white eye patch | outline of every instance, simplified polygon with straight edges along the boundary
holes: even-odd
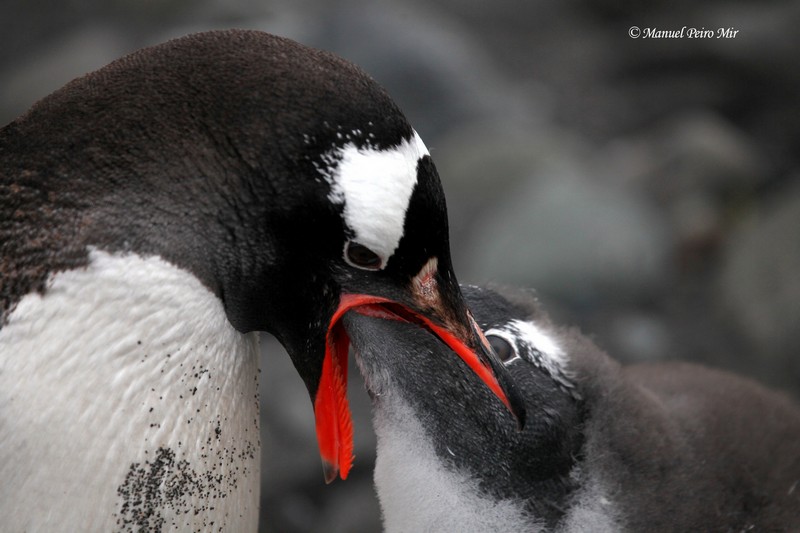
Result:
[[[514,319],[500,327],[490,329],[484,332],[487,337],[492,335],[500,337],[507,341],[514,349],[515,356],[509,359],[508,363],[521,359],[533,364],[546,372],[564,388],[574,394],[574,384],[572,380],[572,374],[568,368],[568,360],[563,350],[550,336],[539,328],[532,322]]]
[[[515,319],[505,324],[499,328],[493,328],[485,332],[486,335],[496,335],[501,337],[508,341],[518,353],[522,343],[531,350],[540,352],[544,356],[551,360],[553,364],[559,367],[564,367],[567,362],[563,352],[553,339],[531,322]]]
[[[320,170],[331,188],[328,198],[331,202],[344,205],[343,213],[345,224],[354,234],[353,240],[368,248],[380,257],[384,266],[394,253],[403,235],[405,216],[417,178],[417,170],[420,159],[429,153],[418,134],[414,131],[412,137],[393,148],[381,150],[367,146],[359,148],[354,143],[348,143],[323,158],[332,167]]]

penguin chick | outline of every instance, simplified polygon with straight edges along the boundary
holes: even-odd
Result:
[[[468,305],[522,393],[528,415],[525,431],[518,431],[514,419],[472,372],[439,340],[410,324],[366,316],[367,308],[346,317],[357,360],[372,401],[378,448],[374,477],[387,532],[606,531],[783,531],[800,529],[800,409],[791,400],[752,381],[716,370],[682,362],[620,366],[575,330],[553,326],[529,292],[500,292],[474,287],[462,287]]]

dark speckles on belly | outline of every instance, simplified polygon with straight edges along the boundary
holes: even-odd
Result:
[[[192,510],[187,507],[187,500],[197,493],[203,490],[199,478],[187,461],[176,461],[174,450],[167,448],[158,448],[154,458],[143,463],[132,463],[123,483],[116,489],[121,502],[117,520],[118,530],[126,532],[161,531],[165,525],[164,509],[170,508],[178,515]]]
[[[213,450],[210,455],[202,455],[204,470],[198,471],[189,461],[177,459],[174,449],[161,447],[156,450],[152,459],[132,463],[123,482],[117,489],[118,500],[117,527],[119,532],[159,532],[166,529],[186,529],[191,526],[205,530],[223,531],[225,518],[210,519],[218,502],[230,496],[239,484],[239,478],[248,475],[248,469],[244,464],[255,457],[255,448],[247,442],[244,450],[238,450],[234,447],[226,447]],[[203,519],[198,524],[197,515],[203,515]]]
[[[139,356],[142,362],[154,365],[153,370],[169,377],[168,388],[148,387],[140,405],[148,429],[143,436],[145,446],[129,465],[116,490],[116,529],[121,532],[198,531],[235,531],[239,517],[227,514],[233,508],[239,508],[244,491],[253,494],[248,488],[257,474],[258,432],[228,419],[229,411],[218,407],[220,385],[225,381],[211,378],[217,372],[205,361],[183,356],[193,348],[153,350],[153,346],[143,345]],[[166,445],[164,435],[172,435]]]

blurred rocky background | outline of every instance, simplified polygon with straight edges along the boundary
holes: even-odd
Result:
[[[432,151],[448,196],[456,270],[462,282],[496,282],[534,287],[557,320],[578,325],[612,355],[625,362],[688,359],[735,370],[800,396],[800,1],[657,2],[508,0],[347,1],[315,0],[62,0],[5,0],[0,7],[0,121],[4,124],[68,80],[135,49],[194,31],[233,27],[259,28],[339,53],[364,67],[393,94]],[[379,514],[370,479],[374,450],[367,397],[352,371],[351,399],[356,423],[356,463],[350,479],[325,487],[316,448],[311,406],[304,387],[277,342],[265,336],[262,366],[263,496],[264,532],[379,532]],[[738,29],[735,39],[633,39],[629,27],[664,29]]]

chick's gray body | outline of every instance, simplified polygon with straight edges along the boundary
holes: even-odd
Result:
[[[528,294],[518,293],[505,297],[486,289],[464,288],[468,303],[490,340],[501,350],[507,346],[506,363],[525,399],[529,422],[521,433],[507,411],[452,353],[434,338],[409,325],[354,315],[349,317],[354,344],[374,405],[374,420],[379,446],[375,478],[387,531],[789,531],[800,527],[800,409],[789,398],[741,377],[686,363],[619,365],[576,331],[553,326]]]

